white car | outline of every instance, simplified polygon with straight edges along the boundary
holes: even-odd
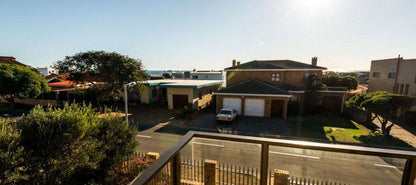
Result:
[[[235,121],[238,117],[238,112],[236,110],[232,109],[221,109],[219,113],[217,114],[216,118],[217,122],[228,121],[226,122],[231,122]]]

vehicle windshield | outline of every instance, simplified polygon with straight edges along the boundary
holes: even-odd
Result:
[[[219,114],[231,114],[231,111],[229,110],[221,110]]]

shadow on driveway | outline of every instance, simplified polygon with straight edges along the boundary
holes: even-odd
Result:
[[[234,134],[251,136],[255,136],[279,138],[283,136],[291,136],[291,131],[287,128],[285,120],[278,118],[272,118],[250,117],[241,117],[233,123],[217,123],[215,117],[216,115],[213,113],[201,113],[198,117],[193,120],[187,121],[185,125],[171,124],[165,126],[156,130],[156,132],[168,133],[179,134],[183,135],[189,131],[200,131],[217,133]]]

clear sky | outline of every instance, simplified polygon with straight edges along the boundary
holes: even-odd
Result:
[[[232,58],[245,62],[258,59],[289,59],[310,63],[311,57],[318,56],[318,65],[334,69],[369,69],[371,59],[392,58],[400,54],[405,58],[416,58],[416,0],[410,0],[289,0],[285,1],[273,0],[217,0],[161,1],[157,0],[115,1],[95,0],[47,1],[0,0],[0,55],[13,56],[19,61],[36,67],[47,66],[65,57],[82,51],[95,50],[115,51],[128,56],[142,59],[145,69],[222,69],[231,65]]]

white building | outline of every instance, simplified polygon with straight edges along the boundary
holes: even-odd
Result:
[[[36,69],[40,72],[41,76],[47,76],[51,74],[58,74],[58,70],[52,67],[39,67]]]
[[[191,79],[196,80],[222,80],[224,79],[222,71],[194,71],[196,72],[191,72]]]

